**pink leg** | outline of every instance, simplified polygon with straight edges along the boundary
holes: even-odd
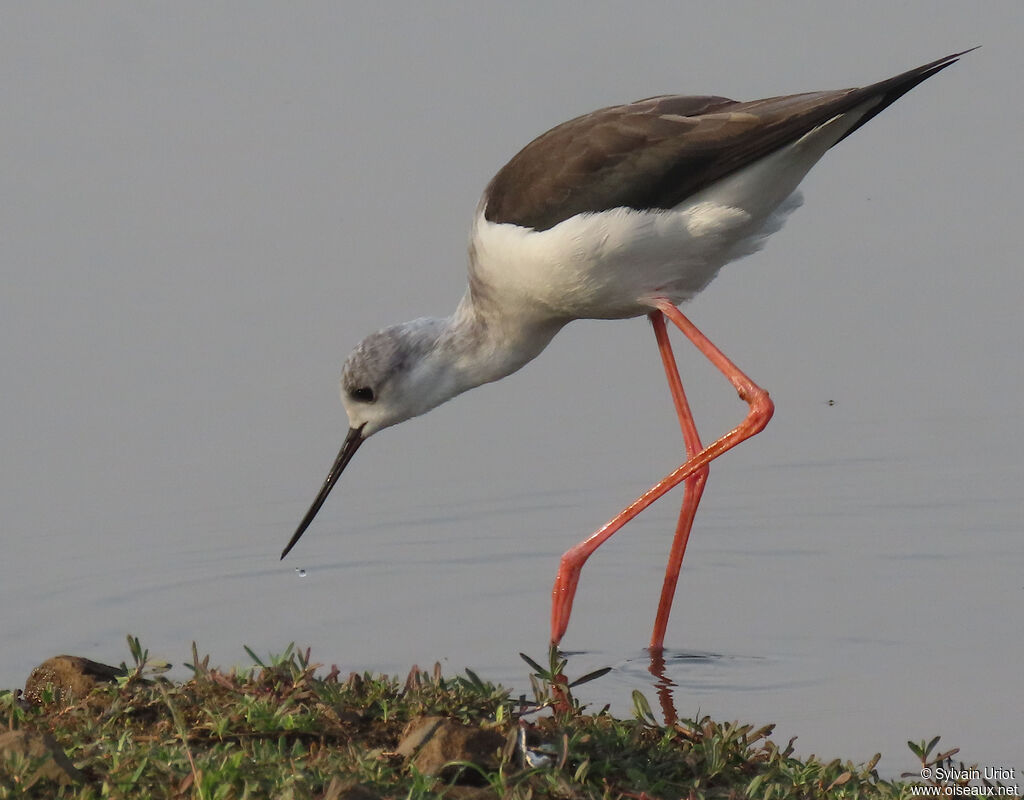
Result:
[[[652,652],[662,650],[673,599],[692,524],[708,477],[708,467],[704,466],[685,480],[683,501],[669,558],[650,645]],[[657,339],[662,360],[685,443],[687,458],[692,460],[703,448],[685,395],[675,359],[668,336],[662,312],[656,311],[649,315]]]
[[[658,299],[652,304],[663,314],[670,319],[727,378],[750,408],[747,417],[735,428],[696,454],[638,498],[591,536],[566,552],[562,558],[552,593],[552,643],[557,644],[565,633],[571,612],[572,604],[583,564],[600,545],[643,510],[677,485],[702,470],[714,459],[741,442],[763,430],[772,415],[774,407],[767,393],[752,381],[730,361],[667,299]]]

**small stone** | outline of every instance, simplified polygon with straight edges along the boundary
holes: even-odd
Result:
[[[457,761],[471,762],[484,769],[495,769],[497,765],[496,753],[505,744],[505,737],[496,731],[468,725],[441,717],[431,716],[412,720],[405,730],[396,751],[408,760],[421,773],[449,780],[463,768],[458,766],[446,767],[450,762]],[[481,780],[480,775],[472,770],[462,773],[462,780],[477,782]]]
[[[82,699],[99,684],[113,682],[123,673],[120,669],[81,657],[66,655],[61,655],[46,660],[31,672],[25,686],[25,698],[31,702],[38,704],[43,702],[43,693],[49,684],[54,688],[56,702],[67,703],[74,699]]]

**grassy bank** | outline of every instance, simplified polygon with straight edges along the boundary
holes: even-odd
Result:
[[[406,679],[325,669],[290,647],[281,656],[255,662],[251,669],[220,671],[192,650],[191,679],[178,684],[163,680],[136,640],[129,639],[133,660],[80,697],[49,682],[24,696],[19,692],[0,692],[0,734],[23,745],[5,748],[0,773],[0,797],[143,798],[316,798],[324,800],[437,797],[607,798],[744,797],[769,798],[895,798],[912,796],[911,784],[880,779],[874,767],[878,757],[866,764],[801,760],[771,739],[771,729],[702,719],[658,723],[642,695],[634,694],[635,717],[627,720],[580,707],[562,670],[556,653],[545,666],[530,660],[534,697],[516,698],[472,673],[451,677],[414,668]],[[912,746],[923,764],[952,766],[952,753],[939,753],[935,741]]]

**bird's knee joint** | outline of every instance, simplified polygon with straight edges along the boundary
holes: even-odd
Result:
[[[747,399],[747,401],[750,405],[750,410],[748,418],[753,425],[755,433],[761,431],[767,424],[773,415],[775,407],[767,391],[756,386]]]

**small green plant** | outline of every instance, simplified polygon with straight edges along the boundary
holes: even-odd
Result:
[[[124,686],[165,673],[171,669],[171,664],[161,660],[149,660],[149,650],[142,647],[138,638],[129,634],[127,640],[129,650],[134,666],[130,668],[123,660],[120,666],[121,674],[117,678],[118,685]]]
[[[523,652],[519,656],[535,671],[529,676],[537,707],[552,707],[557,713],[574,715],[582,712],[583,708],[577,699],[572,694],[571,689],[597,679],[611,671],[612,667],[603,667],[586,674],[570,682],[564,672],[568,661],[555,645],[551,645],[548,654],[548,666],[544,667]]]
[[[654,727],[658,726],[658,722],[646,697],[638,690],[633,690],[631,695],[635,719],[647,725]]]
[[[936,736],[926,744],[924,740],[916,744],[912,741],[907,742],[908,747],[921,761],[922,768],[929,768],[941,765],[947,761],[951,765],[951,757],[959,752],[959,748],[954,748],[948,751],[939,753],[933,756],[932,752],[940,740],[941,736]],[[906,773],[902,776],[907,777],[914,774],[912,773]]]

